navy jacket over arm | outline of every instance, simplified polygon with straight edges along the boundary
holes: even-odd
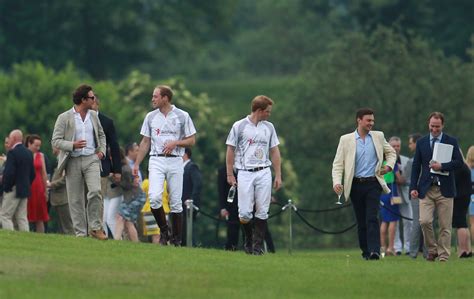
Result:
[[[430,136],[429,134],[417,140],[416,152],[413,161],[410,190],[417,190],[419,194],[419,198],[423,199],[431,186],[433,174],[430,173],[429,163],[432,158],[432,151],[430,141]],[[458,144],[456,139],[444,133],[443,134],[441,141],[441,143],[454,145],[453,151],[452,160],[446,163],[442,163],[442,171],[449,171],[449,176],[438,175],[440,183],[441,194],[445,197],[452,198],[456,196],[456,190],[454,176],[454,170],[462,166],[463,161],[460,153]]]

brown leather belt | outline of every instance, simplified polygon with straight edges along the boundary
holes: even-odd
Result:
[[[180,156],[169,154],[153,154],[149,156],[151,156],[156,157],[154,156],[159,157],[178,157]]]

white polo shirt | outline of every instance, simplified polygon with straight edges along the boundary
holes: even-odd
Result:
[[[145,118],[141,130],[141,135],[152,138],[151,139],[150,155],[157,155],[163,153],[165,143],[169,141],[178,141],[196,134],[196,130],[194,126],[193,122],[188,113],[172,105],[172,109],[166,116],[158,109],[148,113]],[[182,147],[175,147],[171,154],[182,157],[184,154],[185,149]]]
[[[249,115],[247,117],[234,123],[227,139],[226,144],[236,148],[235,153],[234,168],[242,170],[243,169],[252,169],[258,167],[266,167],[272,165],[269,155],[269,149],[279,145],[279,141],[274,127],[272,123],[268,121],[260,121],[256,125],[250,121]]]
[[[96,149],[93,126],[91,118],[91,114],[88,109],[85,119],[83,121],[79,112],[77,112],[73,106],[72,110],[74,114],[75,128],[75,132],[74,141],[81,140],[86,140],[86,147],[82,148],[75,149],[71,154],[72,157],[87,156],[94,154]]]

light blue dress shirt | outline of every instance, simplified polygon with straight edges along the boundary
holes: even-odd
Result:
[[[371,177],[375,176],[376,171],[376,167],[378,160],[372,138],[370,132],[366,135],[365,140],[361,138],[356,129],[355,133],[356,143],[355,175],[355,177]]]

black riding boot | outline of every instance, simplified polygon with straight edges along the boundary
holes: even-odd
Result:
[[[168,225],[166,220],[166,216],[163,207],[159,207],[161,208],[155,209],[151,208],[151,211],[160,229],[160,244],[165,246],[168,245],[169,238]]]
[[[245,240],[244,241],[244,249],[245,253],[250,254],[252,254],[253,250],[252,237],[252,229],[253,223],[251,222],[247,222],[249,223],[242,223],[241,222],[244,233]]]
[[[182,236],[182,223],[183,225],[182,213],[170,213],[170,218],[171,222],[172,230],[171,244],[178,247],[181,246]]]
[[[253,254],[256,255],[262,255],[264,254],[263,241],[264,243],[266,224],[266,220],[258,219],[260,218],[255,218],[255,226],[253,236]]]

